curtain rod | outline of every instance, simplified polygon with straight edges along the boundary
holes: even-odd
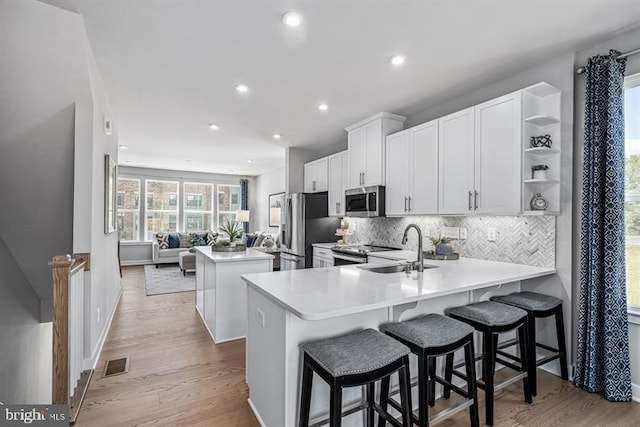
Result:
[[[632,55],[640,53],[640,48],[628,52],[617,55],[614,59],[616,60],[618,59],[622,59]],[[583,74],[586,70],[586,66],[582,66],[576,69],[577,74]]]

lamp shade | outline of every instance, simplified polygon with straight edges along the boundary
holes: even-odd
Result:
[[[269,223],[272,224],[281,224],[281,208],[279,207],[272,207],[270,208],[269,219]]]
[[[240,210],[236,211],[236,220],[239,222],[249,222],[250,220],[250,211],[248,210]]]

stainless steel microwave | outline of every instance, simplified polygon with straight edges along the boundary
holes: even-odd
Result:
[[[345,216],[358,217],[378,217],[385,216],[385,186],[370,186],[368,187],[361,187],[345,191],[346,206],[345,211]]]

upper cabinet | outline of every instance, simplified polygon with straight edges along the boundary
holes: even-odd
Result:
[[[326,157],[304,164],[304,192],[308,193],[323,192],[328,191],[328,158]]]
[[[439,214],[485,213],[494,214],[520,214],[521,200],[520,184],[521,168],[521,150],[520,146],[522,123],[522,110],[521,92],[515,92],[439,119],[439,151],[440,155],[439,192]]]
[[[344,216],[345,200],[345,191],[348,185],[348,151],[344,151],[328,157],[328,212],[329,216]]]
[[[436,120],[387,136],[386,143],[386,212],[388,216],[422,215],[438,213],[438,121]]]
[[[377,185],[385,185],[385,137],[402,129],[405,118],[401,116],[382,112],[346,128],[348,135],[348,166],[349,173],[348,188]]]

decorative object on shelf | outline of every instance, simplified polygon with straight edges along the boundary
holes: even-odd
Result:
[[[536,193],[532,198],[530,202],[530,206],[531,210],[538,211],[542,211],[547,209],[548,207],[548,201],[543,197],[541,193]]]
[[[425,259],[438,260],[458,260],[459,258],[459,253],[455,253],[455,252],[449,255],[439,255],[437,254],[433,251],[424,251],[423,254],[423,258]]]
[[[540,136],[532,136],[530,140],[531,147],[540,147],[551,148],[552,144],[551,136],[548,134]]]
[[[532,171],[532,179],[547,179],[547,175],[546,171],[550,168],[546,165],[535,165],[531,167]]]
[[[337,229],[335,235],[337,236],[341,236],[342,240],[337,243],[341,244],[346,244],[347,242],[347,236],[353,234],[349,229],[349,224],[348,220],[344,219],[341,222],[341,227]]]

